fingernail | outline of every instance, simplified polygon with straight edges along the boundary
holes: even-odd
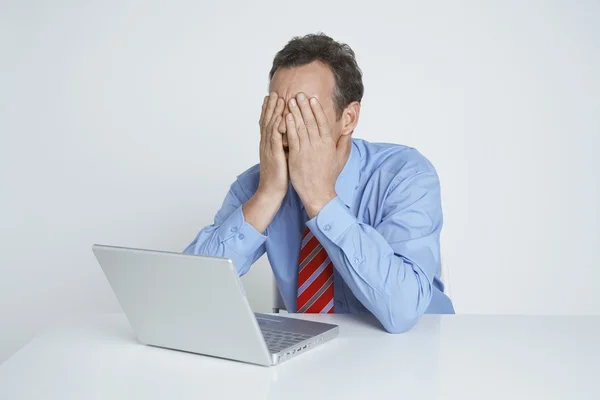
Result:
[[[291,121],[293,118],[292,114],[288,114],[287,116],[287,120]]]
[[[301,101],[305,100],[306,97],[305,96],[303,93],[301,93],[298,95],[298,99]]]
[[[313,105],[316,105],[317,103],[317,99],[313,97],[313,98],[310,99],[310,103]]]
[[[291,99],[290,103],[292,107],[296,107],[297,104],[296,103],[295,99]]]

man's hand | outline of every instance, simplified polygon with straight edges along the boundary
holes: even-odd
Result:
[[[261,134],[260,147],[260,182],[256,192],[242,207],[245,220],[259,232],[263,233],[276,215],[288,190],[288,169],[282,142],[282,135],[277,129],[283,117],[283,110],[286,102],[278,97],[276,93],[272,93],[264,98],[259,122]]]
[[[282,142],[282,134],[278,131],[278,127],[283,117],[282,113],[285,106],[285,100],[278,97],[277,93],[273,92],[266,96],[263,103],[261,115],[259,122],[261,132],[260,149],[260,181],[257,192],[259,192],[282,201],[288,189],[288,175],[286,158]]]
[[[291,182],[304,205],[310,219],[316,216],[324,206],[336,196],[335,187],[336,181],[344,166],[351,143],[350,135],[341,137],[337,143],[331,135],[330,124],[322,107],[316,98],[308,99],[304,93],[298,93],[296,99],[292,98],[289,102],[290,113],[286,117],[286,126],[289,145],[289,166]]]

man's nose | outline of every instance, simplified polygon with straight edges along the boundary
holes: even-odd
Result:
[[[284,110],[284,118],[282,118],[279,124],[278,129],[281,134],[285,134],[287,131],[285,120],[285,115],[287,114]]]
[[[278,127],[279,131],[281,134],[285,134],[287,131],[285,120],[286,115],[290,112],[289,109],[287,102],[286,100],[286,104],[283,111],[283,118],[282,118]],[[288,142],[284,143],[287,144],[287,143]]]
[[[288,147],[287,129],[285,123],[285,122],[282,118],[282,122],[280,123],[278,128],[280,133],[282,134],[282,142],[283,146]]]

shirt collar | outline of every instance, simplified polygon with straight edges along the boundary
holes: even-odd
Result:
[[[342,171],[338,177],[335,186],[335,190],[337,194],[346,206],[350,207],[354,196],[354,192],[358,184],[360,173],[360,155],[353,140],[352,142],[350,155]],[[300,202],[302,210],[305,205]]]

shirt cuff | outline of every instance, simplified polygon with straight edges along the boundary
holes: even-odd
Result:
[[[266,240],[267,236],[261,234],[250,224],[246,222],[243,214],[242,205],[235,212],[231,214],[229,218],[223,222],[219,228],[218,234],[219,240],[237,253],[242,256],[248,257],[254,253]]]
[[[317,215],[306,223],[306,224],[318,239],[318,232],[325,236],[334,243],[336,243],[340,236],[346,231],[355,223],[357,222],[355,217],[351,214],[346,206],[338,196],[337,196],[325,205]]]

